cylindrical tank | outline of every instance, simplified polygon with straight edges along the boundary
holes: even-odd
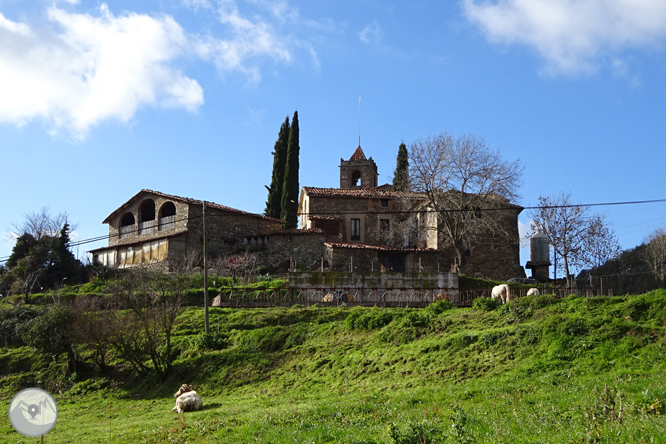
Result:
[[[550,256],[549,246],[550,246],[548,238],[546,235],[539,231],[530,238],[530,261],[535,262],[549,262]]]

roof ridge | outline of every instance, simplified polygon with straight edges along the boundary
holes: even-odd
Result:
[[[355,161],[362,160],[367,160],[367,159],[360,145],[356,148],[356,149],[353,154],[349,159],[350,161],[355,160]]]

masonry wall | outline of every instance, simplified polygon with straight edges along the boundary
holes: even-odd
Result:
[[[377,186],[377,168],[375,163],[371,158],[366,160],[352,160],[346,161],[341,158],[340,171],[340,188],[345,189],[368,188]],[[360,178],[359,185],[354,186],[352,176],[354,171],[360,171]]]
[[[125,211],[115,216],[109,220],[109,246],[134,242],[164,235],[168,235],[183,231],[187,229],[189,213],[189,208],[188,204],[173,200],[157,195],[147,193],[143,198],[136,201],[129,205]],[[153,231],[145,230],[141,233],[139,231],[139,206],[148,199],[152,199],[155,204],[155,211],[156,225]],[[175,221],[160,228],[157,220],[160,213],[160,209],[168,202],[172,202],[176,209]],[[121,218],[129,212],[132,213],[136,223],[128,228],[131,232],[123,235],[121,239],[119,235]]]
[[[289,274],[289,286],[296,289],[319,288],[361,289],[366,288],[399,288],[403,289],[424,288],[458,289],[458,275],[454,273],[383,273],[377,272],[373,273],[329,272],[294,272]]]
[[[520,264],[519,253],[520,253],[518,223],[518,210],[512,211],[497,211],[495,216],[503,228],[504,233],[498,233],[494,235],[486,231],[479,234],[474,244],[469,250],[470,255],[464,258],[461,273],[498,280],[504,280],[514,277],[525,277],[525,271]],[[484,217],[491,217],[486,214]]]
[[[301,266],[308,270],[317,269],[321,264],[321,260],[323,256],[323,244],[325,235],[312,233],[296,234],[284,233],[286,234],[274,234],[269,237],[269,242],[264,253],[260,252],[259,257],[260,264],[265,266],[270,269],[274,269],[288,261],[293,261],[297,267]]]

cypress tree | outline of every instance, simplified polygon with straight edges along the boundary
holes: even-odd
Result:
[[[290,126],[288,115],[280,128],[278,138],[275,143],[273,152],[274,160],[271,185],[266,187],[268,191],[268,197],[264,214],[267,216],[279,219],[281,216],[281,210],[282,190],[284,179]]]
[[[405,144],[401,143],[399,147],[397,158],[397,164],[394,176],[392,189],[395,191],[410,191],[409,170],[408,152]]]
[[[299,130],[298,115],[296,110],[293,117],[289,133],[289,139],[287,153],[287,157],[282,194],[281,209],[282,207],[281,218],[286,222],[283,228],[296,228],[297,224],[297,215],[299,191],[299,181],[298,177],[299,171]]]

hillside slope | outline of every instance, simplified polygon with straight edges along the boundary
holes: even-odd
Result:
[[[556,299],[548,296],[522,298],[493,310],[450,308],[440,302],[426,309],[338,308],[210,309],[212,334],[203,336],[203,313],[193,306],[182,311],[174,340],[181,353],[174,364],[183,377],[174,375],[166,384],[153,377],[118,384],[118,374],[92,373],[58,380],[63,364],[35,356],[27,349],[4,349],[0,355],[0,389],[6,409],[13,393],[24,386],[41,385],[55,393],[61,410],[58,424],[48,437],[48,442],[309,442],[382,443],[463,442],[666,442],[666,390],[665,361],[666,292],[660,291],[634,297]],[[193,383],[206,404],[204,411],[181,415],[172,414],[173,394],[182,382]],[[4,420],[0,418],[0,437],[16,441],[18,436]]]

